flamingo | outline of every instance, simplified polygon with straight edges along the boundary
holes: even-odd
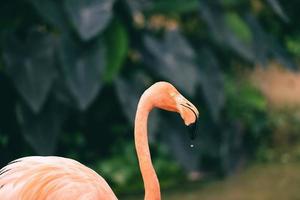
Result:
[[[0,199],[3,200],[117,200],[117,198],[105,180],[93,170],[74,160],[66,158],[53,156],[32,156],[18,159],[11,162],[0,171]],[[147,135],[147,121],[149,112],[155,107],[166,110],[179,113],[183,119],[186,125],[195,124],[198,118],[199,113],[195,106],[180,94],[174,86],[167,82],[157,82],[147,89],[142,95],[138,103],[135,121],[134,132],[135,146],[136,150],[145,190],[144,200],[161,200],[160,185],[155,170],[152,164]]]

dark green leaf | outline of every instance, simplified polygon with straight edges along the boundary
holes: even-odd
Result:
[[[300,58],[300,37],[297,37],[295,38],[290,37],[286,39],[286,45],[288,49],[288,51],[292,53],[295,57]],[[1,71],[1,67],[0,69]]]
[[[107,31],[105,36],[107,47],[107,63],[106,70],[104,76],[104,80],[111,82],[118,74],[122,66],[123,62],[127,55],[128,47],[128,36],[125,28],[118,20],[114,20],[112,24],[109,27]]]
[[[58,0],[43,1],[39,0],[29,0],[33,5],[41,16],[50,23],[54,26],[55,26],[63,30],[67,27],[68,23],[66,19],[64,11],[62,5],[62,1]]]
[[[293,59],[287,52],[279,42],[270,34],[264,31],[263,27],[262,26],[256,18],[251,14],[247,14],[246,19],[253,33],[253,47],[255,54],[256,60],[260,62],[265,63],[267,59],[271,58],[275,58],[277,60],[286,67],[293,69],[296,69],[297,67]]]
[[[142,11],[154,13],[168,13],[166,14],[173,13],[179,14],[197,11],[198,7],[198,0],[191,0],[187,1],[181,0],[127,0],[127,2],[130,8],[133,13],[138,12],[142,12]]]
[[[204,22],[206,22],[208,26],[208,30],[210,34],[211,37],[218,42],[222,42],[224,39],[225,31],[224,29],[223,12],[218,6],[212,5],[209,4],[204,1],[200,1],[199,8],[201,18],[203,18]]]
[[[26,102],[35,113],[39,112],[43,105],[49,92],[57,72],[54,54],[54,49],[56,41],[52,35],[46,33],[36,32],[31,32],[26,39],[23,41],[13,35],[7,39],[4,54],[4,59],[6,66],[6,71],[12,79],[18,91],[25,100]]]
[[[138,74],[134,74],[129,78],[123,78],[121,77],[116,80],[116,84],[117,94],[123,107],[125,113],[128,119],[133,123],[135,118],[135,114],[138,102],[140,97],[145,89],[150,86],[151,82],[151,79],[144,74],[142,73],[136,73]]]
[[[279,0],[267,0],[267,1],[277,15],[285,22],[289,22],[289,18],[288,17],[283,10],[279,2],[277,1]]]
[[[238,14],[233,12],[230,12],[225,15],[225,17],[226,23],[229,28],[243,41],[249,44],[252,42],[252,36],[251,31],[248,26],[244,21]]]
[[[128,3],[129,8],[133,14],[137,12],[141,12],[143,11],[151,8],[153,4],[152,0],[126,0],[127,5]]]
[[[55,81],[53,85],[53,90],[52,88],[53,94],[57,100],[59,102],[69,107],[76,108],[78,107],[78,103],[77,99],[75,99],[73,94],[70,90],[65,79],[65,75],[63,73],[59,73],[59,74]]]
[[[70,37],[64,36],[66,37],[62,37],[61,46],[59,52],[62,70],[64,76],[68,87],[71,93],[74,97],[78,104],[79,110],[85,110],[96,97],[102,85],[100,78],[105,68],[105,50],[101,40],[97,41],[92,44],[83,44],[74,40]]]
[[[43,109],[39,114],[35,114],[30,111],[26,105],[22,104],[18,105],[17,110],[17,115],[18,121],[21,126],[21,130],[26,140],[39,155],[53,155],[56,147],[57,141],[58,136],[61,130],[62,123],[64,119],[64,113],[62,108],[53,101],[50,101]]]
[[[89,40],[99,34],[106,27],[110,20],[113,14],[112,8],[113,6],[114,0],[83,0],[85,1],[79,0],[65,0],[65,7],[68,15],[73,25],[80,36],[84,40]]]
[[[223,0],[219,2],[223,4],[222,5],[226,6],[227,7],[239,6],[240,5],[243,3],[248,2],[248,0]]]
[[[245,18],[251,29],[253,37],[253,48],[255,55],[256,62],[260,63],[261,64],[266,64],[267,61],[269,57],[269,51],[270,49],[268,39],[265,32],[260,25],[253,15],[247,13],[246,18]]]
[[[198,0],[190,0],[186,1],[182,0],[154,0],[151,8],[150,11],[155,12],[175,13],[186,13],[196,11],[198,8]]]
[[[209,4],[203,1],[200,5],[200,13],[204,20],[207,24],[210,32],[214,40],[219,43],[222,48],[226,47],[228,47],[235,51],[241,57],[250,62],[255,61],[255,52],[253,51],[252,44],[248,44],[242,41],[236,34],[241,34],[240,37],[244,37],[244,39],[249,40],[250,36],[246,27],[244,31],[236,30],[238,32],[234,34],[234,30],[231,30],[226,23],[224,11],[221,9],[219,4]],[[237,29],[238,26],[247,27],[241,20],[242,19],[237,19],[233,17],[234,24],[239,24],[233,29]]]
[[[197,66],[195,62],[196,57],[193,50],[178,30],[175,30],[167,32],[162,40],[157,39],[146,35],[145,44],[147,48],[151,55],[145,58],[148,65],[153,70],[164,78],[170,81],[175,85],[190,95],[193,95],[195,91],[198,79],[198,75]]]
[[[134,74],[133,74],[128,78],[119,77],[115,83],[116,83],[117,94],[118,96],[124,112],[126,116],[132,125],[134,124],[134,121],[138,103],[139,100],[144,91],[151,85],[152,81],[149,77],[144,74],[144,73],[139,72]],[[149,133],[150,141],[151,141],[154,135],[153,133],[156,133],[158,126],[159,116],[157,112],[152,112],[149,118],[149,122],[148,124],[150,135]]]
[[[220,114],[224,106],[225,101],[225,97],[223,85],[224,85],[224,80],[223,73],[218,63],[217,59],[211,51],[206,48],[201,52],[199,60],[201,66],[199,70],[200,71],[199,76],[200,76],[199,81],[203,91],[208,107],[213,118],[216,122],[219,120]]]
[[[4,68],[4,65],[2,57],[0,55],[0,72],[2,72]]]

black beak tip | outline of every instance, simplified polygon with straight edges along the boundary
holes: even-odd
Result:
[[[197,135],[197,128],[198,122],[197,124],[198,120],[198,118],[196,121],[188,126],[189,134],[191,140],[195,140],[195,139]]]

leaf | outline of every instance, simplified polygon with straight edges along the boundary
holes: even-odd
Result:
[[[41,112],[37,114],[32,113],[30,109],[26,105],[22,104],[17,105],[17,111],[16,109],[18,122],[20,123],[22,133],[25,139],[31,146],[39,155],[53,155],[56,147],[57,141],[58,136],[61,130],[62,123],[64,119],[64,110],[54,101],[49,101]]]
[[[289,23],[289,19],[288,17],[283,10],[279,2],[277,1],[279,0],[267,0],[267,1],[273,10],[283,21],[287,23],[288,21]]]
[[[263,29],[259,22],[257,20],[252,14],[248,13],[247,12],[245,19],[249,25],[250,29],[251,27],[253,38],[253,49],[255,54],[256,62],[257,62],[264,65],[267,61],[269,59],[270,49],[269,39],[267,34]]]
[[[153,3],[151,0],[125,0],[128,5],[129,8],[131,12],[131,13],[135,14],[133,13],[141,12],[145,10],[150,9],[152,7]]]
[[[146,89],[150,86],[151,86],[152,80],[147,76],[144,73],[138,72],[133,74],[128,78],[120,77],[116,80],[115,85],[117,93],[125,115],[132,125],[133,123],[134,125],[135,116],[137,109],[138,102],[141,96]],[[159,115],[156,111],[152,111],[149,117],[148,127],[150,134],[149,133],[150,141],[150,142],[154,140],[154,136],[158,128]]]
[[[148,36],[145,37],[144,41],[148,51],[150,52],[150,55],[145,57],[146,64],[154,71],[161,76],[165,78],[170,81],[179,88],[183,90],[189,95],[194,95],[198,79],[198,75],[197,66],[195,62],[196,58],[194,51],[183,37],[177,30],[176,30],[166,32],[163,39],[161,40]]]
[[[232,7],[241,6],[246,3],[248,3],[248,0],[223,0],[219,2],[226,7]]]
[[[179,14],[197,11],[198,5],[198,0],[191,0],[183,2],[182,0],[126,0],[127,3],[132,13],[141,12],[162,13],[175,13]]]
[[[61,45],[59,49],[59,54],[62,71],[66,81],[67,86],[77,103],[80,110],[85,110],[91,103],[96,97],[99,91],[102,86],[102,82],[98,78],[102,76],[103,71],[105,68],[105,50],[101,40],[99,40],[93,43],[83,45],[83,44],[75,41],[70,37],[65,36],[61,38]]]
[[[251,31],[248,26],[238,14],[233,12],[230,12],[225,15],[225,20],[230,29],[243,41],[249,44],[252,42],[252,36]]]
[[[0,56],[0,74],[4,69],[4,65],[2,56]]]
[[[298,37],[288,37],[286,40],[286,44],[288,51],[292,53],[295,57],[300,58],[300,38]],[[1,71],[1,67],[0,69]]]
[[[112,8],[113,6],[114,0],[76,0],[65,0],[64,5],[68,15],[74,27],[78,33],[81,38],[86,41],[98,35],[108,24],[113,14]]]
[[[175,13],[179,13],[177,14],[192,12],[197,11],[198,7],[198,0],[191,0],[183,2],[182,0],[154,0],[152,5],[151,9],[148,9],[152,12],[156,12]]]
[[[271,51],[272,56],[280,63],[284,66],[289,68],[292,69],[298,69],[298,67],[293,58],[280,43],[278,40],[270,36],[269,39],[270,43]]]
[[[110,82],[117,76],[127,55],[128,49],[128,35],[124,26],[118,20],[114,20],[112,24],[109,26],[105,36],[107,48],[107,63],[106,70],[104,74],[104,80]]]
[[[65,79],[65,75],[63,73],[59,73],[58,77],[55,80],[52,91],[54,98],[60,103],[68,107],[74,108],[78,107],[78,101],[75,99],[73,94],[70,90]]]
[[[281,46],[279,42],[275,40],[273,36],[265,32],[265,31],[260,24],[256,18],[250,13],[245,13],[242,21],[240,17],[233,15],[227,19],[236,26],[235,31],[231,30],[230,27],[225,26],[224,17],[225,16],[224,11],[220,6],[219,3],[214,4],[201,1],[199,9],[201,15],[206,22],[215,40],[221,45],[226,45],[231,48],[243,58],[248,61],[257,63],[265,64],[270,57],[271,56],[276,59],[283,64],[290,68],[295,68],[295,64],[292,59],[285,51]],[[251,31],[252,38],[252,42],[247,44],[245,41],[249,40],[249,32],[247,31]],[[239,36],[238,38],[234,32],[238,33]],[[240,37],[244,38],[244,42]],[[244,28],[244,31],[239,30]]]
[[[201,1],[199,8],[200,9],[200,13],[202,17],[207,24],[213,38],[220,45],[224,48],[224,44],[233,50],[240,56],[246,60],[250,62],[255,61],[255,53],[253,50],[252,43],[250,44],[242,41],[227,25],[224,20],[225,16],[224,11],[220,7],[219,3],[213,4],[214,3],[208,4],[207,2]],[[249,35],[248,31],[243,31],[241,34],[246,40],[249,39]],[[243,27],[246,25],[243,23],[239,23],[240,19],[236,20],[234,16],[234,23],[238,24]],[[238,32],[239,34],[239,30],[235,30]]]
[[[21,40],[13,35],[7,39],[3,55],[6,66],[6,71],[12,79],[14,84],[18,91],[25,100],[26,102],[35,113],[38,113],[41,109],[49,93],[54,80],[57,74],[57,72],[54,54],[54,50],[56,41],[52,35],[45,33],[35,31],[30,33],[24,41]]]
[[[263,28],[259,22],[252,14],[248,13],[245,18],[251,28],[253,32],[253,47],[255,54],[256,60],[262,63],[263,64],[265,64],[267,59],[271,57],[276,59],[282,64],[286,67],[290,68],[291,69],[296,69],[297,67],[293,59],[277,40],[270,34],[265,32]]]
[[[224,107],[225,101],[224,86],[223,88],[224,82],[224,80],[223,73],[220,67],[217,59],[213,53],[209,48],[204,48],[206,49],[203,49],[200,55],[200,59],[199,61],[201,66],[199,70],[200,71],[199,76],[200,76],[199,81],[202,88],[203,92],[205,98],[214,121],[217,122],[219,121],[221,112]]]
[[[208,26],[208,31],[211,33],[211,37],[215,39],[216,41],[220,43],[223,42],[225,33],[224,27],[223,14],[223,10],[220,9],[220,6],[212,5],[204,1],[199,1],[199,13],[201,17]]]
[[[64,11],[62,7],[62,1],[58,0],[43,1],[37,0],[29,0],[33,5],[40,15],[51,24],[63,30],[65,30],[68,24],[67,20],[66,19]]]

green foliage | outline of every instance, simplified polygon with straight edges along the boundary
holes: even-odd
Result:
[[[3,61],[1,56],[0,58],[0,72],[3,71],[4,67]]]
[[[108,28],[105,35],[105,40],[107,48],[107,64],[106,69],[104,75],[104,80],[108,82],[109,82],[113,81],[120,71],[128,52],[128,45],[129,47],[128,40],[128,36],[126,30],[124,26],[119,20],[115,19]]]
[[[143,188],[142,178],[138,166],[134,144],[131,142],[126,144],[116,145],[117,148],[114,149],[111,158],[104,160],[96,164],[95,169],[102,173],[103,176],[115,187],[117,192],[121,193],[125,193],[129,191],[136,192],[142,190]],[[153,163],[159,178],[161,179],[160,183],[162,188],[166,188],[177,184],[178,179],[183,179],[182,172],[177,164],[169,158],[169,154],[168,156],[161,148],[150,148],[160,156],[154,158]],[[173,176],[176,174],[176,177]]]
[[[288,49],[293,55],[299,59],[300,57],[300,39],[299,37],[293,38],[289,37],[291,38],[287,38],[286,43],[286,45]]]
[[[249,125],[256,124],[252,122],[256,120],[256,113],[266,113],[267,109],[267,104],[266,100],[262,95],[259,90],[252,85],[249,81],[245,80],[235,80],[231,78],[227,78],[227,80],[225,83],[225,90],[227,93],[227,105],[228,113],[231,118],[236,118],[246,122]]]
[[[226,13],[225,20],[230,29],[243,41],[249,44],[252,42],[252,34],[250,29],[246,23],[244,21],[238,14],[233,12]]]
[[[237,6],[242,4],[243,3],[248,2],[244,0],[223,0],[222,3],[224,6]]]
[[[238,130],[233,130],[237,134],[234,138],[242,141],[239,145],[243,145],[243,149],[244,153],[248,153],[254,158],[256,154],[256,149],[264,148],[265,146],[271,138],[271,131],[270,122],[267,113],[268,109],[266,100],[264,96],[246,79],[241,77],[237,78],[232,78],[227,77],[225,84],[225,90],[227,95],[226,110],[226,114],[229,119],[237,125]],[[243,134],[239,131],[241,131],[246,135],[242,138],[238,138],[238,134]]]
[[[28,104],[32,110],[36,113],[40,111],[47,98],[50,91],[51,86],[53,83],[57,72],[55,67],[54,54],[54,47],[53,45],[54,39],[52,35],[46,33],[42,33],[33,31],[29,33],[25,41],[22,41],[14,35],[11,35],[6,42],[4,49],[4,59],[6,62],[6,72],[11,76],[14,83],[19,92]]]
[[[292,56],[298,57],[298,39],[294,37],[299,31],[299,26],[290,24],[286,32],[286,22],[298,19],[297,3],[293,1],[283,7],[275,0],[268,0],[261,10],[253,12],[250,0],[241,1],[231,0],[222,1],[182,0],[56,0],[50,1],[28,0],[2,0],[0,4],[0,109],[0,134],[5,133],[0,139],[1,165],[14,158],[29,154],[58,155],[70,156],[92,165],[112,181],[119,188],[140,188],[135,155],[132,149],[132,129],[138,99],[144,90],[155,81],[164,80],[171,82],[186,96],[200,108],[201,116],[199,132],[200,139],[194,142],[202,148],[191,152],[185,130],[178,116],[155,111],[149,118],[149,138],[160,146],[168,146],[172,151],[167,155],[158,149],[153,158],[163,185],[172,185],[182,169],[193,171],[205,168],[215,172],[222,168],[227,172],[232,170],[229,159],[238,162],[239,158],[232,156],[237,152],[231,138],[241,137],[240,141],[253,141],[247,145],[256,149],[266,125],[265,115],[266,103],[259,93],[245,82],[238,86],[239,81],[235,79],[226,79],[226,73],[236,66],[264,64],[270,59],[277,61],[289,67],[296,67]],[[242,125],[244,134],[238,132],[237,125]],[[287,50],[281,42],[284,38],[288,38],[286,42]],[[120,150],[111,151],[119,145]],[[121,146],[117,141],[123,141]]]
[[[175,13],[180,14],[184,13],[193,12],[197,11],[198,5],[198,0],[191,0],[187,1],[184,3],[183,4],[181,0],[154,0],[153,3],[153,7],[151,8],[152,12],[158,13],[162,12],[163,13],[170,13],[168,14]]]
[[[5,146],[7,145],[8,141],[8,137],[4,135],[3,136],[0,132],[0,146],[4,147]]]
[[[82,40],[86,41],[91,39],[96,36],[103,31],[110,21],[113,15],[112,9],[114,0],[104,0],[100,1],[96,0],[89,0],[85,1],[77,0],[64,0],[63,3],[65,10],[66,14],[67,14],[70,21]]]
[[[77,106],[80,110],[86,110],[87,108],[96,97],[103,83],[98,80],[104,72],[106,64],[106,60],[105,53],[106,50],[104,45],[100,39],[97,40],[92,43],[84,44],[76,40],[68,35],[64,35],[60,41],[59,56],[59,60],[61,64],[62,75],[64,79],[67,88],[72,96],[76,102]]]
[[[291,162],[300,161],[300,127],[299,108],[285,108],[281,109],[277,109],[273,110],[269,113],[269,119],[273,132],[270,139],[268,143],[266,143],[258,149],[257,156],[257,160],[261,162],[278,162],[286,164],[286,163]]]

